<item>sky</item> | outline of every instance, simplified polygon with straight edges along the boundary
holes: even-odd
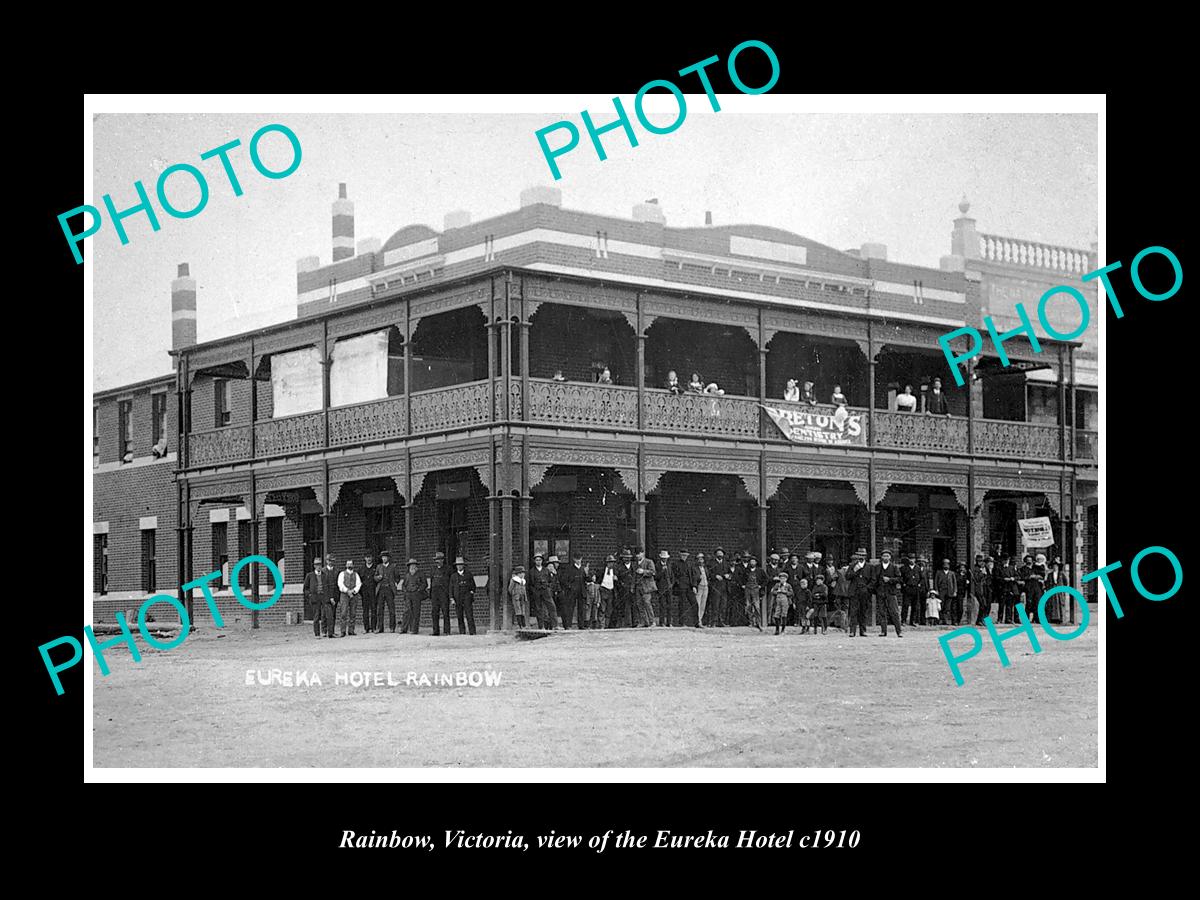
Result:
[[[170,372],[170,285],[179,262],[187,262],[197,282],[198,340],[215,339],[296,317],[296,260],[313,254],[331,262],[331,206],[343,181],[355,206],[355,239],[386,238],[404,225],[420,223],[442,231],[445,212],[465,208],[476,221],[516,209],[522,188],[551,184],[563,190],[563,207],[628,218],[635,203],[657,196],[669,226],[702,226],[708,210],[717,225],[747,223],[779,227],[842,250],[873,242],[886,244],[891,260],[935,267],[950,250],[950,233],[964,195],[981,232],[1086,249],[1097,235],[1097,117],[1093,114],[794,114],[692,113],[705,97],[689,97],[688,116],[672,134],[654,136],[635,124],[640,145],[631,148],[620,128],[603,136],[608,160],[598,160],[576,113],[500,114],[96,114],[93,118],[93,206],[108,192],[119,211],[138,203],[133,183],[140,179],[153,199],[162,228],[155,233],[140,212],[124,221],[130,243],[122,246],[110,222],[84,244],[94,272],[94,390],[103,390]],[[153,190],[164,168],[182,161],[204,172],[211,192],[207,206],[194,217],[179,220],[163,214]],[[248,158],[249,139],[262,125],[279,122],[294,130],[302,147],[302,162],[291,176],[273,181],[259,175]],[[577,149],[557,159],[563,178],[554,182],[533,134],[565,117],[578,124],[583,137]],[[229,155],[245,193],[236,198],[217,160],[200,161],[199,154],[236,138],[243,144]],[[292,158],[286,139],[271,133],[259,145],[265,166],[282,170]],[[194,206],[199,192],[186,175],[171,176],[168,197],[181,210]],[[598,127],[615,116],[594,103],[589,108]],[[674,105],[663,114],[648,105],[651,121],[669,122]]]

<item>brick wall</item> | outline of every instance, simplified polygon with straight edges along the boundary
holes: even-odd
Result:
[[[420,492],[416,495],[413,513],[414,528],[411,545],[413,555],[419,562],[421,572],[427,576],[432,565],[434,553],[440,550],[447,553],[448,565],[454,562],[443,542],[443,523],[439,515],[439,507],[455,501],[437,501],[437,485],[468,481],[470,485],[470,495],[466,502],[466,522],[465,547],[460,546],[459,551],[464,557],[473,575],[488,575],[490,533],[487,493],[474,467],[428,472]],[[488,588],[476,588],[474,614],[477,630],[487,629],[489,618]],[[430,602],[426,602],[422,607],[421,630],[428,631],[432,626]],[[456,616],[452,626],[457,630]]]
[[[173,592],[177,589],[177,490],[173,480],[174,460],[164,460],[147,464],[128,465],[113,471],[101,471],[93,474],[93,521],[108,521],[108,592],[142,592],[141,531],[138,521],[143,517],[156,516],[156,589]]]
[[[727,558],[740,549],[753,549],[757,544],[757,503],[748,499],[739,479],[734,476],[670,472],[662,476],[647,512],[647,534],[650,553],[656,554],[662,549],[667,549],[675,559],[684,547],[693,553],[704,552],[710,559],[717,546],[725,548]]]

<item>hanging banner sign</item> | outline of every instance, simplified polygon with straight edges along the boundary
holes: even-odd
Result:
[[[1046,517],[1036,517],[1018,520],[1024,546],[1028,548],[1039,548],[1051,546],[1055,543],[1050,519]]]
[[[846,407],[831,408],[801,407],[778,408],[762,405],[764,409],[787,439],[799,443],[815,443],[833,445],[866,445],[866,437],[862,413],[849,411]]]

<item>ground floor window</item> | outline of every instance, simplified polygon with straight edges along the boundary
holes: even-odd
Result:
[[[94,591],[102,595],[106,594],[108,589],[108,534],[96,534],[94,538]]]
[[[142,591],[151,592],[155,590],[157,581],[156,560],[156,533],[152,528],[141,531],[142,579]]]

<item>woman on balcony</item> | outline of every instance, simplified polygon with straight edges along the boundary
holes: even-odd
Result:
[[[800,392],[797,380],[793,378],[788,378],[783,399],[787,402],[799,402],[800,396]]]
[[[842,391],[841,385],[839,384],[834,386],[834,390],[832,396],[831,401],[835,406],[844,407],[848,405],[848,400]]]
[[[597,379],[597,384],[602,384],[609,385],[613,384],[610,368],[605,366],[601,371]]]
[[[917,398],[913,393],[913,389],[911,385],[906,385],[902,393],[898,394],[896,398],[896,410],[899,412],[916,412],[917,404]]]
[[[699,374],[694,372],[688,386],[688,392],[695,393],[704,393],[704,385]]]

